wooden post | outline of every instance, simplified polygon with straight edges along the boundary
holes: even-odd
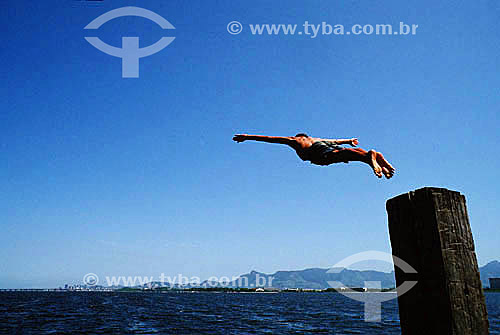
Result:
[[[482,289],[471,230],[464,196],[457,192],[441,188],[423,188],[396,197],[387,201],[387,207],[392,254],[408,262],[419,274],[406,274],[395,266],[396,282],[398,286],[409,279],[419,281],[411,290],[398,298],[402,334],[431,335],[459,335],[466,334],[477,335],[490,334],[484,295]]]

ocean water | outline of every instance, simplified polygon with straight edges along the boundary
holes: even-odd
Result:
[[[261,334],[400,334],[397,300],[393,300],[382,303],[382,322],[364,322],[364,304],[335,293],[239,293],[155,293],[81,292],[0,292],[0,334]],[[500,334],[500,293],[486,293],[486,299],[490,322],[490,334]]]

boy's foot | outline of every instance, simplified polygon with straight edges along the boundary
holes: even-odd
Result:
[[[392,178],[393,174],[394,176],[395,171],[394,167],[388,162],[380,152],[377,152],[377,161],[379,165],[383,168],[386,168]],[[387,176],[384,171],[384,176],[385,174],[387,178]],[[388,178],[390,178],[389,176]]]
[[[382,167],[382,171],[384,175],[387,179],[390,179],[393,175],[386,167]]]
[[[372,167],[375,174],[378,178],[381,178],[382,176],[382,169],[380,165],[378,164],[377,159],[377,152],[373,150],[371,150],[367,153],[370,155],[370,166]]]

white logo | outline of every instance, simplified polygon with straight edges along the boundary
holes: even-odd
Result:
[[[99,280],[98,276],[96,274],[92,273],[87,273],[83,278],[83,283],[86,285],[91,286],[95,286],[98,284]]]
[[[139,78],[139,59],[156,53],[160,51],[170,44],[176,37],[163,37],[155,43],[147,47],[139,48],[139,37],[122,37],[122,48],[118,48],[105,43],[97,37],[84,37],[90,44],[99,50],[111,56],[122,58],[122,78]],[[158,24],[163,29],[175,29],[175,27],[165,19],[159,15],[149,10],[137,7],[124,7],[115,9],[103,14],[88,24],[84,29],[97,29],[107,22],[115,18],[126,16],[137,16],[146,18]]]
[[[243,28],[242,24],[240,22],[236,21],[230,21],[227,26],[227,30],[230,34],[235,35],[239,34],[242,32]]]
[[[365,321],[370,322],[381,322],[381,304],[382,302],[391,300],[406,293],[417,284],[417,281],[406,281],[394,290],[386,293],[358,292],[350,289],[340,282],[336,281],[328,281],[329,285],[334,288],[340,293],[351,299],[363,302],[365,303]],[[361,261],[374,260],[384,261],[390,263],[393,261],[396,266],[406,273],[418,273],[413,267],[403,260],[395,256],[388,253],[377,251],[366,251],[347,257],[336,264],[326,273],[339,273],[345,268],[353,264]],[[381,282],[375,281],[367,281],[364,286],[374,289],[381,289]],[[392,295],[395,291],[397,292],[397,296]]]

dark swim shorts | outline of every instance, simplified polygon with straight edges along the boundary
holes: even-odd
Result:
[[[341,152],[345,149],[342,147],[337,145],[332,142],[324,141],[317,141],[312,144],[308,149],[308,157],[311,163],[318,165],[328,165],[334,163],[343,162],[347,163],[347,160]]]

